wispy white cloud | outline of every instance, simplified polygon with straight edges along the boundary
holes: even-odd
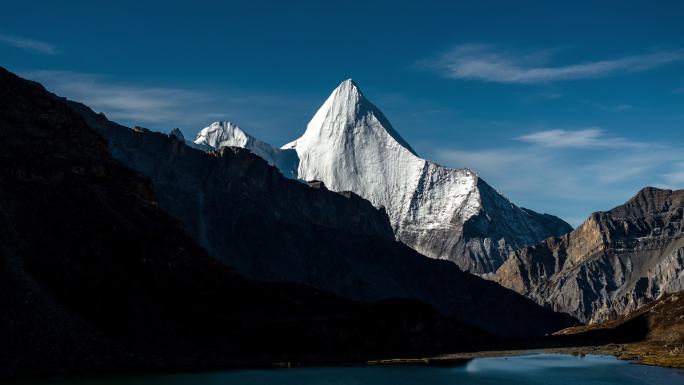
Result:
[[[519,141],[530,143],[546,147],[557,148],[572,148],[585,149],[608,148],[616,149],[625,148],[643,148],[656,146],[656,144],[631,140],[621,137],[607,134],[605,131],[597,127],[574,130],[556,129],[538,131],[513,138]]]
[[[472,150],[450,149],[443,149],[438,151],[436,155],[439,160],[447,161],[450,164],[456,164],[460,167],[471,168],[477,170],[486,170],[490,171],[495,170],[504,164],[509,165],[518,165],[525,164],[529,166],[541,166],[551,159],[545,154],[533,154],[529,152],[506,148],[493,148],[491,149]]]
[[[45,84],[50,88],[63,95],[67,96],[71,99],[83,102],[97,110],[106,112],[111,118],[137,121],[142,123],[153,124],[173,120],[183,123],[185,119],[185,108],[206,100],[208,96],[196,91],[178,88],[150,87],[111,83],[104,75],[81,73],[66,71],[44,71],[25,72],[21,75]]]
[[[13,46],[17,48],[29,51],[53,55],[57,53],[57,49],[52,45],[46,42],[41,41],[19,36],[0,34],[0,42],[6,44]]]
[[[547,212],[561,216],[573,225],[578,225],[593,211],[609,209],[627,200],[641,188],[648,185],[667,188],[684,188],[684,154],[680,151],[682,143],[641,142],[618,136],[598,128],[580,130],[560,129],[540,131],[525,135],[530,140],[522,140],[518,137],[493,147],[477,149],[445,148],[438,149],[429,155],[443,164],[454,167],[469,167],[518,204],[535,210]]]
[[[454,47],[433,59],[422,61],[422,64],[437,70],[448,77],[460,79],[469,79],[505,83],[537,83],[579,79],[603,77],[613,75],[617,73],[638,72],[651,69],[671,63],[684,60],[684,50],[659,51],[610,59],[605,59],[571,64],[551,65],[547,63],[553,55],[554,50],[547,50],[522,54],[499,49],[493,46],[480,44],[466,44]]]
[[[591,176],[591,180],[596,182],[596,186],[603,186],[618,185],[622,183],[641,180],[650,181],[640,187],[650,184],[661,186],[669,185],[669,181],[661,177],[664,171],[670,172],[673,168],[673,163],[684,159],[684,155],[679,154],[676,148],[668,147],[663,147],[658,152],[648,151],[617,151],[599,156],[595,159],[583,161],[581,170]]]
[[[272,141],[276,144],[287,142],[298,133],[299,126],[293,122],[305,121],[310,113],[310,106],[316,102],[306,101],[297,96],[282,97],[276,94],[259,93],[237,90],[213,89],[197,89],[163,86],[154,86],[118,81],[107,75],[67,71],[41,70],[37,71],[20,72],[21,76],[40,82],[49,90],[70,99],[85,103],[96,111],[102,111],[111,119],[130,126],[137,125],[167,131],[174,127],[180,127],[187,137],[191,137],[201,128],[216,120],[230,120],[240,124],[253,135]],[[264,114],[263,111],[279,111],[273,114]]]

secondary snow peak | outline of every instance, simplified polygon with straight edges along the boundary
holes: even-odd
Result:
[[[203,129],[198,133],[194,141],[197,144],[203,144],[214,148],[218,148],[222,146],[239,145],[239,146],[243,145],[252,138],[248,135],[237,125],[229,121],[216,121]]]
[[[296,178],[296,173],[298,162],[297,154],[291,150],[281,150],[250,135],[234,123],[227,121],[217,121],[199,131],[193,144],[199,146],[204,146],[211,149],[217,149],[228,146],[240,147],[245,148],[264,159],[270,164],[275,166],[281,171],[283,175],[289,178]]]

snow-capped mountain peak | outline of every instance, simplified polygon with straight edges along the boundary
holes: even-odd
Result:
[[[198,134],[193,142],[199,145],[206,145],[216,149],[224,146],[234,146],[243,147],[249,142],[258,141],[246,133],[237,125],[229,121],[217,121],[202,129]]]
[[[479,273],[492,272],[501,264],[511,249],[535,242],[558,232],[548,228],[538,215],[532,216],[496,192],[471,170],[447,168],[419,157],[411,147],[393,128],[384,114],[364,96],[355,82],[350,79],[344,81],[333,91],[308,124],[305,133],[298,139],[282,147],[295,149],[299,157],[298,177],[303,180],[321,180],[330,189],[336,191],[350,190],[371,201],[375,206],[385,206],[397,238],[422,253],[435,258],[452,260],[464,269]],[[559,220],[561,228],[568,225]]]
[[[202,129],[197,135],[193,143],[199,146],[208,147],[212,149],[229,146],[245,148],[264,159],[270,164],[276,166],[287,178],[296,178],[296,170],[298,161],[296,153],[291,150],[281,150],[248,134],[236,124],[229,121],[218,121]]]
[[[287,144],[282,148],[296,148],[297,144],[308,141],[315,141],[320,138],[333,137],[350,143],[353,136],[361,139],[375,136],[387,146],[400,146],[412,154],[418,156],[411,147],[393,128],[382,112],[366,98],[352,79],[347,79],[339,84],[319,109],[309,123],[303,137]]]

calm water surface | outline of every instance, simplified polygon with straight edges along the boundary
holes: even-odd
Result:
[[[569,355],[549,354],[530,354],[521,356],[474,359],[464,366],[447,368],[419,366],[377,366],[251,370],[165,375],[150,375],[97,377],[51,381],[33,382],[42,385],[53,384],[100,385],[126,384],[135,385],[203,385],[208,384],[273,385],[388,385],[487,384],[505,385],[532,384],[610,385],[614,384],[625,385],[636,384],[671,385],[684,384],[684,371],[632,364],[607,356],[587,356],[582,358]]]

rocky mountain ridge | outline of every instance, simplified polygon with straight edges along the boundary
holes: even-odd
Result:
[[[560,311],[572,314],[582,321],[595,322],[617,318],[667,293],[672,293],[684,289],[684,190],[666,190],[649,187],[643,189],[627,202],[609,211],[594,213],[577,229],[561,237],[549,238],[536,245],[517,250],[497,271],[496,280],[503,285],[531,298],[538,303]]]

